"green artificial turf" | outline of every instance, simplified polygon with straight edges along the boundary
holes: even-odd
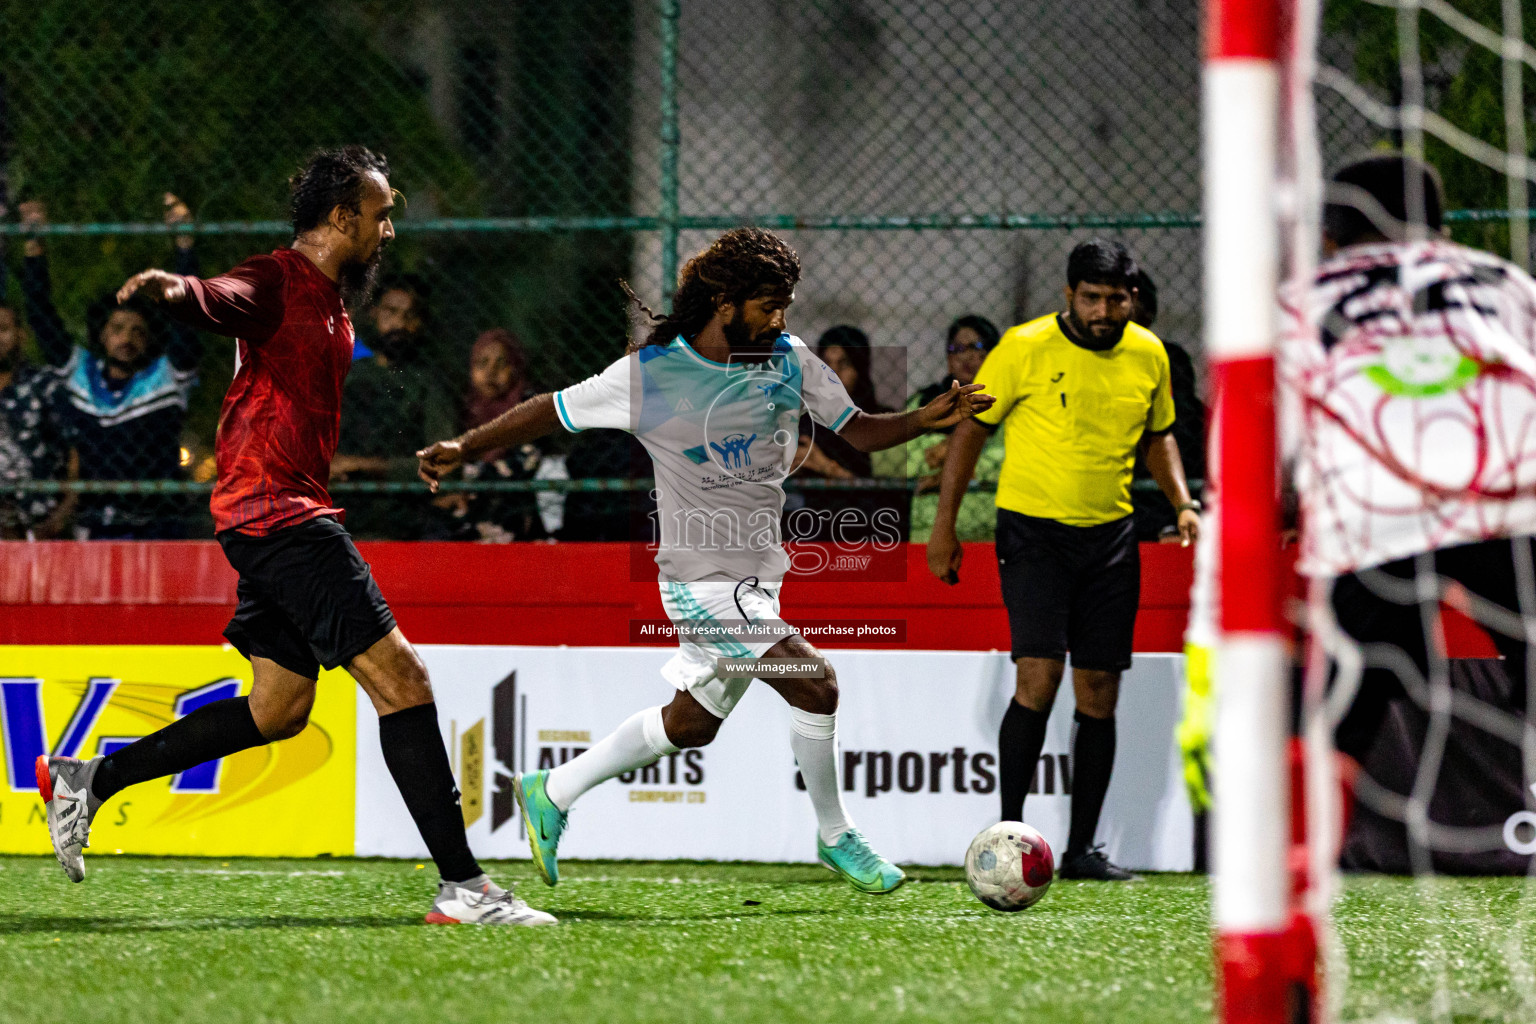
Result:
[[[1203,877],[1162,875],[1133,886],[1058,882],[1040,904],[1023,914],[1000,915],[975,902],[954,869],[915,869],[914,882],[885,898],[860,895],[817,867],[678,863],[562,863],[562,885],[551,891],[533,879],[526,863],[493,865],[493,873],[563,921],[556,929],[507,929],[424,926],[433,875],[411,863],[365,861],[177,860],[89,857],[87,882],[71,886],[50,858],[0,858],[0,1021],[321,1022],[325,1024],[512,1021],[831,1021],[1193,1022],[1211,1019],[1208,885]],[[1438,929],[1421,890],[1405,879],[1353,879],[1337,919],[1350,950],[1346,1017],[1435,1020],[1437,991],[1447,994],[1451,1021],[1536,1020],[1507,964],[1521,917],[1521,882],[1439,879],[1433,905],[1449,924]]]

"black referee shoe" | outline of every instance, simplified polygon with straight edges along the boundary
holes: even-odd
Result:
[[[1140,881],[1140,877],[1129,871],[1112,863],[1103,852],[1101,847],[1095,847],[1077,854],[1069,854],[1063,861],[1058,871],[1060,879],[1075,880],[1090,880],[1123,882]]]

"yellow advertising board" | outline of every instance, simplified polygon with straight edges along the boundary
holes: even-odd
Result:
[[[125,790],[101,808],[91,832],[91,855],[118,853],[215,856],[277,856],[352,855],[354,846],[356,751],[356,683],[342,670],[322,674],[309,726],[299,735]],[[51,850],[32,764],[39,753],[52,753],[87,758],[112,751],[158,729],[208,702],[250,692],[251,665],[233,649],[215,646],[0,646],[0,748],[5,772],[0,791],[0,853],[45,853]]]

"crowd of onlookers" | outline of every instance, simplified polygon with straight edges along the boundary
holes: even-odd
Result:
[[[66,486],[50,491],[17,487],[27,481],[168,481],[212,479],[211,443],[186,434],[187,415],[205,340],[146,302],[104,296],[85,310],[85,337],[73,337],[54,304],[47,252],[41,238],[27,237],[18,276],[20,303],[12,301],[0,266],[0,539],[165,539],[200,535],[211,529],[200,497],[183,493],[77,493]],[[385,278],[359,324],[354,364],[346,382],[340,442],[331,481],[415,482],[417,449],[494,418],[537,391],[571,382],[530,380],[528,355],[516,334],[498,326],[476,337],[459,388],[426,343],[433,323],[431,288],[420,276],[402,274]],[[412,489],[379,489],[343,497],[349,530],[359,538],[506,541],[545,539],[626,541],[645,528],[645,493],[459,490],[432,497]],[[932,527],[948,436],[937,432],[890,451],[865,454],[806,419],[801,423],[796,478],[886,480],[861,490],[792,487],[785,514],[796,516],[792,539],[826,539],[833,512],[853,508],[911,541],[925,542]],[[462,471],[466,481],[510,481],[647,477],[651,469],[642,449],[623,434],[598,431],[490,452]],[[862,409],[889,412],[876,395],[876,380],[905,379],[904,352],[877,348],[860,328],[843,324],[823,332],[815,347]],[[970,384],[1001,332],[985,317],[970,314],[954,320],[942,339],[946,374],[909,397],[903,407],[912,410],[958,382]],[[1189,477],[1204,474],[1204,414],[1189,353],[1167,341],[1178,420],[1175,433]],[[995,516],[990,493],[974,490],[962,503],[958,524],[961,540],[990,540]],[[1152,540],[1173,530],[1173,516],[1155,487],[1137,491],[1138,533]],[[975,475],[980,482],[996,481],[1002,460],[1003,432],[996,432],[983,451]],[[185,275],[199,272],[194,236],[174,235],[174,270]],[[1158,314],[1156,285],[1142,274],[1136,320],[1149,328]],[[192,220],[185,203],[166,195],[166,221],[173,226]],[[45,207],[35,201],[19,207],[23,226],[45,223]],[[27,357],[29,332],[39,359]],[[897,362],[880,375],[874,362]]]
[[[35,236],[25,241],[20,277],[21,307],[0,304],[0,487],[29,480],[156,481],[181,477],[181,435],[201,353],[201,339],[141,300],[120,304],[108,293],[85,309],[85,338],[72,337],[54,304],[48,257],[43,243]],[[83,494],[6,489],[0,500],[0,537],[175,537],[183,528],[184,497],[149,494]],[[192,236],[175,236],[175,269],[182,274],[198,272]],[[35,200],[19,206],[23,226],[41,224],[47,213]],[[167,221],[174,224],[191,220],[185,204],[167,195]],[[42,362],[26,359],[24,341],[28,328]]]

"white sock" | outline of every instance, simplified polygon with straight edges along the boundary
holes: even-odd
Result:
[[[676,752],[679,748],[668,739],[662,721],[662,707],[656,706],[634,714],[611,733],[585,752],[550,771],[545,783],[546,794],[561,811],[566,811],[579,796],[609,778],[652,764],[661,757]]]
[[[792,727],[791,746],[816,814],[819,834],[823,843],[832,847],[852,826],[842,801],[836,735],[836,714],[820,715],[791,707]]]

